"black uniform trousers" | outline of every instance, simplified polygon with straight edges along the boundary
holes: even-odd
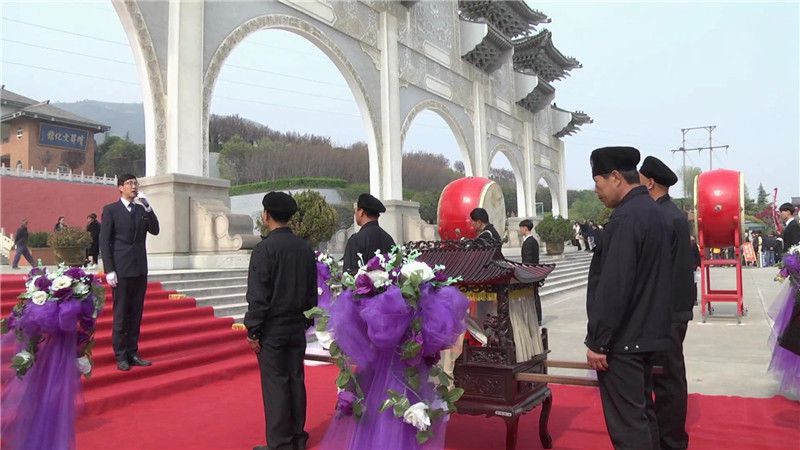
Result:
[[[534,286],[534,298],[535,308],[537,316],[538,324],[540,327],[542,324],[542,310],[541,299],[538,286]]]
[[[683,350],[683,343],[687,329],[687,322],[673,322],[670,331],[670,346],[668,350],[661,352],[657,352],[654,356],[654,364],[663,366],[664,374],[653,376],[653,391],[655,395],[655,403],[654,408],[659,428],[660,442],[660,449],[686,449],[688,445],[688,435],[685,428],[687,409],[687,385],[685,365]]]
[[[118,286],[112,289],[113,301],[113,316],[112,343],[117,362],[127,361],[131,358],[138,355],[138,343],[143,310],[143,304],[147,286],[147,274],[134,277],[118,277]]]
[[[261,376],[262,394],[266,419],[266,433],[268,448],[272,450],[304,450],[309,436],[304,430],[306,415],[306,392],[304,380],[304,367],[303,362],[306,349],[306,339],[304,330],[299,329],[295,331],[261,337],[261,348],[258,357]]]
[[[652,401],[647,398],[652,385],[652,366],[653,352],[642,353],[620,354],[612,353],[607,356],[608,370],[597,372],[606,427],[616,450],[637,450],[658,449],[658,427],[652,407]]]

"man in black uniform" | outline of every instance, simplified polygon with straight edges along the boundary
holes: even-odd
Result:
[[[636,169],[639,159],[639,151],[630,147],[605,147],[592,152],[590,159],[596,194],[604,205],[614,209],[604,230],[599,246],[595,248],[590,267],[587,292],[587,363],[597,372],[606,425],[615,449],[658,449],[658,432],[651,401],[647,400],[648,387],[651,383],[652,353],[668,349],[671,308],[669,285],[671,280],[670,249],[671,226],[659,211],[655,202],[648,196],[646,188],[639,185],[639,175]]]
[[[671,239],[672,279],[671,285],[672,303],[672,321],[670,333],[670,346],[666,351],[655,353],[654,363],[664,366],[664,375],[653,376],[653,390],[655,394],[655,412],[658,424],[661,449],[686,449],[688,445],[688,435],[685,428],[687,405],[687,386],[685,365],[683,353],[683,342],[686,334],[688,321],[692,320],[692,311],[696,297],[696,286],[694,282],[693,253],[688,220],[686,214],[670,200],[668,188],[678,182],[678,178],[672,170],[656,157],[648,156],[644,161],[640,169],[640,181],[649,191],[650,197],[654,199],[664,217],[672,224],[673,232]]]
[[[783,253],[788,252],[791,247],[800,243],[800,227],[796,218],[794,217],[795,209],[792,204],[787,202],[781,205],[779,208],[781,219],[784,225],[784,229],[782,234],[783,244]]]
[[[282,192],[270,192],[263,197],[262,220],[270,232],[253,250],[249,264],[247,293],[248,309],[244,319],[248,343],[257,356],[261,374],[262,393],[267,423],[267,448],[271,450],[305,450],[308,436],[304,429],[306,413],[306,396],[303,361],[306,348],[305,330],[309,324],[303,312],[317,305],[316,264],[314,252],[307,242],[293,233],[286,223],[297,210],[297,204],[291,196]]]
[[[349,238],[345,248],[343,260],[343,270],[350,273],[358,272],[361,257],[365,263],[374,256],[376,249],[387,254],[395,244],[393,238],[378,225],[379,214],[386,211],[385,206],[375,197],[364,192],[358,198],[355,214],[355,222],[361,229]]]
[[[532,220],[526,219],[519,223],[519,231],[523,239],[521,251],[521,259],[523,263],[530,264],[539,264],[539,243],[531,232],[533,228]],[[542,319],[542,310],[538,284],[534,288],[534,300],[538,323],[541,327]]]
[[[473,228],[477,234],[476,241],[481,241],[488,244],[496,244],[501,242],[502,240],[498,232],[492,224],[490,223],[488,213],[484,208],[476,208],[471,211],[470,216],[471,223]]]

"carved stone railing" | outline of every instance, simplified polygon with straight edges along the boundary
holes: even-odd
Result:
[[[7,167],[4,165],[0,165],[0,176],[9,176],[25,178],[65,181],[69,182],[115,186],[117,181],[117,177],[108,177],[104,175],[100,176],[93,174],[88,176],[82,172],[78,174],[72,172],[48,171],[46,167],[42,170],[36,170],[32,168],[26,170],[18,166],[14,168]]]

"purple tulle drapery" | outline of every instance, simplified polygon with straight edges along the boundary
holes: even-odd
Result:
[[[65,323],[66,331],[54,331],[41,345],[34,365],[22,380],[11,375],[3,379],[3,405],[2,432],[3,448],[25,450],[31,449],[70,450],[75,448],[75,426],[76,412],[81,401],[79,372],[76,365],[77,331]],[[19,347],[14,341],[14,335],[4,335],[2,342],[3,348]],[[4,353],[2,364],[7,367],[13,354]]]
[[[768,313],[774,320],[773,330],[770,336],[769,342],[773,347],[773,352],[769,370],[777,375],[780,380],[780,390],[784,393],[795,397],[800,397],[800,356],[780,346],[777,341],[791,319],[795,304],[798,287],[789,281],[774,302]]]
[[[416,442],[416,428],[393,415],[391,408],[380,413],[380,406],[387,397],[387,390],[394,390],[407,396],[410,403],[423,402],[434,405],[441,402],[428,378],[432,356],[453,345],[465,328],[465,318],[469,301],[454,287],[433,288],[425,283],[421,288],[418,310],[411,308],[406,302],[397,286],[390,286],[384,292],[371,297],[357,298],[351,290],[344,291],[332,304],[330,310],[330,324],[337,344],[357,368],[356,377],[365,394],[365,411],[361,419],[339,413],[333,419],[322,442],[322,448],[326,450],[358,449],[407,450],[420,449],[431,450],[443,448],[447,416],[432,423],[433,437],[421,445]],[[422,358],[402,360],[397,348],[408,336],[410,322],[419,316],[422,320]],[[418,390],[412,390],[406,384],[403,371],[412,364],[419,368],[422,383]]]

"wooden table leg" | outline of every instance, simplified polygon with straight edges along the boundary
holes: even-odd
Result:
[[[548,430],[548,425],[549,417],[552,405],[552,392],[548,388],[548,393],[542,404],[542,408],[539,421],[539,435],[543,448],[548,449],[552,449],[552,439]]]
[[[507,430],[506,437],[506,450],[515,450],[517,441],[517,434],[518,430],[519,416],[515,416],[508,418],[504,419],[506,423]]]

